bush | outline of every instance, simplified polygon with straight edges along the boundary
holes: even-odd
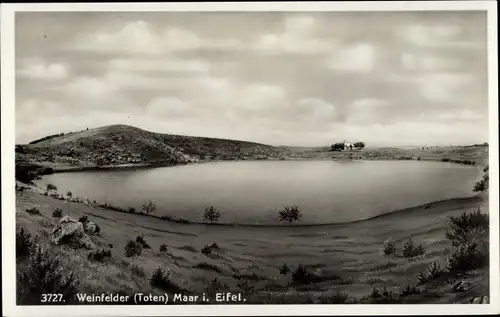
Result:
[[[483,171],[486,173],[482,176],[484,177],[474,185],[473,191],[476,192],[482,192],[486,191],[489,187],[489,168],[488,166],[483,169]]]
[[[420,273],[417,277],[418,281],[419,279],[419,284],[424,284],[428,282],[429,280],[433,280],[436,279],[441,276],[443,270],[441,269],[440,264],[438,261],[434,261],[428,265],[427,272],[425,273]]]
[[[126,243],[125,248],[125,256],[128,257],[138,256],[142,254],[142,245],[132,240],[130,240]]]
[[[33,246],[33,243],[31,233],[25,231],[24,227],[21,227],[19,231],[16,234],[16,258],[21,258],[29,255],[32,250]]]
[[[177,285],[171,280],[170,276],[170,272],[166,272],[160,267],[158,267],[153,273],[150,278],[149,280],[152,287],[160,289],[166,292],[170,292],[173,293],[178,292],[182,292],[182,288]]]
[[[58,208],[56,208],[53,212],[52,217],[59,218],[61,218],[63,213],[62,209]]]
[[[425,253],[425,249],[424,248],[421,244],[417,246],[415,245],[414,241],[410,238],[408,242],[406,242],[403,248],[402,252],[404,257],[407,258],[412,258],[414,257],[423,255]]]
[[[128,210],[129,213],[135,213],[136,212],[135,208],[130,207]]]
[[[281,274],[286,276],[290,271],[290,270],[286,263],[285,263],[279,268],[280,274]]]
[[[141,210],[145,213],[149,215],[150,213],[154,213],[156,210],[156,204],[155,204],[150,200],[141,206]]]
[[[402,297],[411,295],[416,294],[420,294],[419,290],[414,286],[406,285],[401,291],[399,295]]]
[[[66,304],[71,303],[75,301],[75,296],[79,291],[79,279],[71,272],[66,275],[67,269],[63,268],[58,257],[53,257],[46,250],[42,250],[40,246],[36,246],[30,256],[30,261],[28,267],[19,267],[17,273],[17,305],[41,304],[42,294],[62,294],[62,299],[64,299]]]
[[[480,208],[477,208],[473,213],[464,213],[459,216],[454,216],[450,217],[450,225],[451,231],[446,231],[446,238],[450,240],[455,247],[469,243],[473,243],[477,241],[488,239],[489,231],[489,222],[488,215],[481,212]]]
[[[144,277],[146,276],[145,272],[143,268],[138,266],[138,265],[133,264],[131,265],[130,266],[130,270],[132,274],[140,277]]]
[[[212,247],[208,245],[204,246],[201,250],[202,254],[206,255],[207,256],[211,254],[212,252]]]
[[[219,245],[214,241],[210,246],[213,250],[215,250],[220,249]]]
[[[159,249],[160,252],[163,253],[167,252],[168,250],[168,248],[166,244],[162,244]]]
[[[53,191],[57,191],[57,189],[58,189],[56,185],[50,183],[46,185],[46,190],[49,192]]]
[[[382,251],[383,254],[386,255],[396,255],[397,249],[396,250],[396,245],[392,238],[390,238],[384,241],[384,245]]]
[[[95,251],[93,251],[89,252],[88,257],[88,259],[92,261],[96,261],[103,262],[106,257],[111,257],[111,250],[107,250],[102,249]]]
[[[482,246],[477,243],[469,243],[460,246],[448,259],[447,268],[450,272],[464,272],[472,270],[486,266],[489,262],[488,245],[482,245]]]
[[[144,239],[143,236],[137,236],[136,238],[136,242],[140,244],[143,247],[141,248],[147,249],[151,249],[151,248]]]
[[[31,215],[41,215],[40,210],[38,208],[34,207],[33,208],[29,208],[25,210],[25,211]]]
[[[310,282],[311,282],[312,275],[309,271],[308,273],[307,269],[301,264],[300,263],[296,270],[292,274],[292,280],[294,284],[306,284]]]
[[[212,223],[214,222],[212,221],[218,221],[218,218],[219,220],[221,214],[220,211],[213,206],[208,206],[210,207],[205,208],[204,218]]]
[[[88,217],[87,216],[83,216],[81,217],[80,217],[78,221],[82,223],[83,224],[84,224],[88,221]]]
[[[294,205],[292,206],[286,206],[278,211],[278,217],[280,221],[288,221],[290,226],[291,226],[292,221],[299,221],[302,217],[302,215],[300,211],[298,206]]]

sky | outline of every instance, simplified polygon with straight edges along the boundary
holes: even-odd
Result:
[[[343,141],[363,141],[369,146],[474,144],[488,141],[488,104],[486,12],[459,11],[407,12],[55,12],[18,12],[15,19],[16,81],[16,143],[26,143],[46,135],[114,124],[126,124],[155,132],[245,140],[275,145],[320,146]]]

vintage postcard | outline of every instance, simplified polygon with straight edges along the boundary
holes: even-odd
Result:
[[[499,313],[498,121],[498,66],[496,1],[400,2],[332,2],[44,4],[3,4],[1,8],[2,92],[2,209],[3,303],[5,316],[329,315],[476,314]]]

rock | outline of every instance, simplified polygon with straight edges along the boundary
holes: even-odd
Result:
[[[95,245],[86,234],[84,229],[83,224],[73,219],[68,216],[64,216],[54,228],[52,234],[52,242],[58,245],[62,244],[66,244],[71,246],[75,248],[81,248],[94,249]]]
[[[99,231],[97,230],[98,226],[93,222],[89,221],[87,221],[83,224],[84,232],[90,235],[94,235],[98,233]]]

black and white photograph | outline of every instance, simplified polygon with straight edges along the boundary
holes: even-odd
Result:
[[[418,7],[416,3],[269,3],[141,4],[19,5],[2,5],[2,221],[4,300],[8,297],[10,316],[43,314],[52,316],[178,314],[274,314],[321,313],[379,312],[420,313],[499,312],[498,251],[498,128],[496,3],[491,1],[447,1]]]

